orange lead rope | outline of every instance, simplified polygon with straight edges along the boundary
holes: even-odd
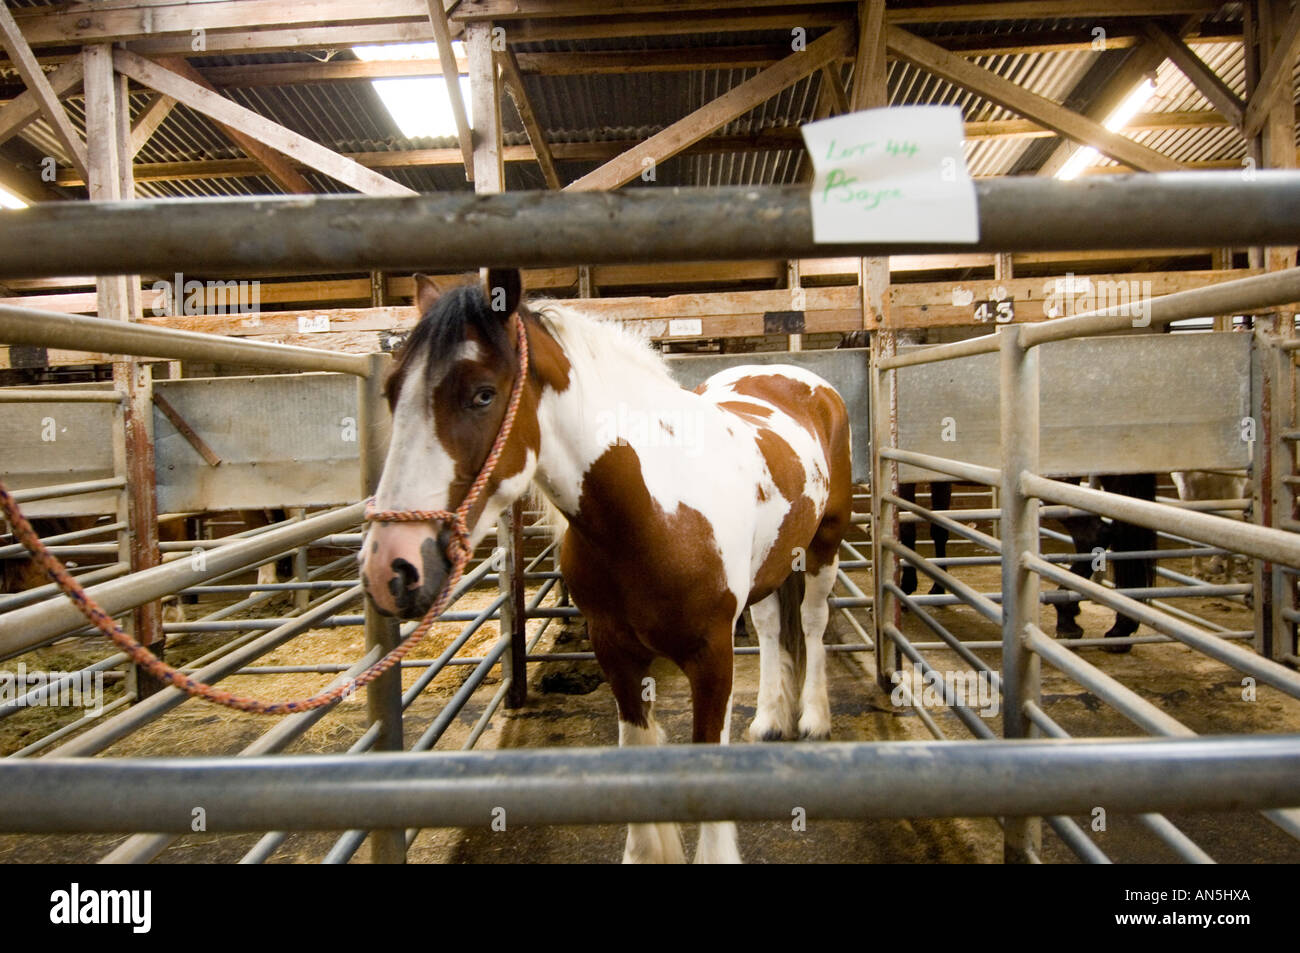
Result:
[[[452,529],[454,544],[448,554],[453,566],[442,591],[414,631],[396,647],[354,679],[325,692],[298,700],[272,702],[235,694],[196,680],[158,659],[153,653],[120,628],[69,574],[63,564],[49,552],[20,511],[6,487],[0,481],[0,507],[18,539],[91,624],[109,638],[139,666],[159,680],[203,700],[242,711],[270,715],[283,715],[311,710],[336,702],[376,679],[400,662],[425,636],[445,607],[472,554],[469,547],[468,514],[485,488],[498,461],[514,423],[528,369],[528,341],[522,317],[516,315],[519,367],[500,431],[472,487],[456,511],[373,511],[368,500],[366,520],[378,522],[419,521],[443,521]]]

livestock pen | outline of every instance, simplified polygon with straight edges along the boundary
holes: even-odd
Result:
[[[1294,837],[1300,738],[1295,732],[1201,737],[1044,634],[1039,627],[1040,575],[1115,608],[1293,698],[1300,690],[1294,669],[1294,607],[1256,592],[1256,611],[1288,623],[1246,640],[1151,607],[1062,571],[1040,555],[1040,503],[1138,523],[1262,560],[1261,581],[1300,567],[1300,548],[1287,505],[1255,506],[1273,525],[1246,525],[1162,503],[1137,503],[1039,476],[1102,470],[1294,465],[1294,407],[1289,374],[1274,374],[1267,401],[1224,384],[1239,403],[1193,419],[1191,434],[1285,405],[1282,425],[1261,417],[1253,457],[1219,433],[1207,454],[1180,458],[1169,444],[1115,442],[1115,458],[1060,456],[1039,420],[1039,353],[1133,325],[1131,315],[1103,313],[1008,326],[995,335],[913,352],[893,353],[891,330],[874,326],[873,362],[840,373],[870,380],[871,399],[856,423],[869,444],[871,559],[851,544],[835,605],[861,638],[850,654],[874,654],[876,677],[888,685],[903,656],[923,672],[930,663],[901,627],[905,608],[1002,693],[1002,738],[959,704],[953,709],[979,740],[966,743],[900,741],[642,749],[431,751],[491,668],[501,665],[500,684],[466,740],[472,746],[502,704],[521,705],[534,649],[548,620],[575,614],[570,607],[540,605],[557,578],[544,568],[548,543],[524,566],[522,515],[518,510],[497,531],[502,554],[476,563],[457,593],[495,577],[501,591],[478,610],[443,615],[466,626],[409,688],[391,671],[367,687],[366,729],[346,753],[276,756],[332,708],[287,715],[232,758],[94,757],[189,698],[136,673],[115,709],[0,764],[0,829],[13,832],[116,832],[134,835],[111,852],[114,860],[148,860],[194,826],[193,807],[203,806],[206,832],[261,832],[246,860],[267,860],[291,831],[339,831],[325,858],[346,861],[370,836],[375,860],[398,860],[421,828],[490,826],[498,809],[514,824],[591,824],[633,821],[789,820],[794,805],[816,819],[1002,817],[1008,860],[1040,860],[1040,817],[1084,860],[1103,859],[1069,815],[1133,814],[1187,860],[1206,857],[1161,815],[1173,811],[1258,810]],[[121,274],[205,267],[245,272],[272,258],[283,268],[443,268],[938,251],[946,246],[818,246],[812,239],[806,189],[751,188],[610,194],[370,197],[43,207],[17,215],[0,238],[0,275]],[[355,424],[355,471],[327,451],[312,459],[269,441],[244,443],[246,469],[195,464],[195,448],[179,431],[171,441],[190,461],[174,486],[158,468],[160,508],[174,511],[229,506],[329,507],[220,545],[183,540],[178,551],[205,555],[126,572],[128,557],[92,580],[88,592],[117,615],[313,545],[356,546],[363,499],[373,490],[386,436],[381,387],[387,355],[346,355],[0,306],[0,341],[17,345],[88,349],[147,358],[220,360],[305,373],[243,388],[303,388],[317,396],[282,406],[311,408],[285,428]],[[981,251],[1193,243],[1246,246],[1300,241],[1300,176],[1263,172],[1249,182],[1234,174],[1132,176],[1080,183],[988,179],[977,183]],[[247,670],[265,653],[322,624],[364,624],[365,654],[329,684],[346,685],[405,634],[372,611],[346,617],[361,591],[345,572],[304,609],[252,628],[191,665],[196,679],[211,683]],[[74,482],[21,488],[20,506],[73,494],[132,493],[124,418],[140,393],[44,389],[11,392],[0,411],[34,405],[106,409],[111,466]],[[907,376],[944,365],[967,368],[953,396],[999,409],[998,428],[958,427],[977,439],[938,451],[907,424],[926,402],[908,397]],[[897,543],[898,510],[940,522],[1003,559],[996,601]],[[1072,738],[1046,713],[1038,693],[1040,658],[1060,668],[1156,738]],[[1190,316],[1268,311],[1300,299],[1300,270],[1292,269],[1151,301],[1153,326]],[[995,664],[979,658],[894,581],[900,560],[911,560],[1000,630]],[[970,528],[971,512],[937,514],[897,497],[898,470],[907,466],[997,488],[998,537]],[[57,592],[0,614],[0,651],[9,659],[83,629],[82,616]],[[497,620],[501,635],[414,743],[406,742],[402,716],[484,621]],[[1293,350],[1288,327],[1275,343],[1263,331],[1197,352],[1206,369]],[[1152,335],[1116,340],[1116,360],[1143,375],[1171,363]],[[1167,429],[1169,408],[1129,397],[1130,425]],[[178,408],[201,381],[171,384]],[[319,582],[343,572],[346,557],[314,574]],[[126,661],[115,652],[89,666],[101,672]],[[874,568],[871,594],[848,574]],[[978,355],[1000,353],[999,377]],[[308,477],[312,469],[328,471],[324,490]],[[128,247],[113,238],[125,232],[141,237]],[[242,414],[238,400],[216,406]],[[302,446],[325,446],[308,432]]]

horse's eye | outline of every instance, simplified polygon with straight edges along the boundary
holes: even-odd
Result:
[[[490,406],[496,395],[496,390],[491,387],[482,387],[474,393],[471,403],[473,407],[481,409]]]

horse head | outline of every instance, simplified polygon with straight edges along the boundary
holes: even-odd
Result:
[[[501,433],[520,368],[519,352],[521,283],[518,271],[489,271],[484,282],[440,291],[427,276],[416,275],[416,304],[422,317],[404,346],[385,388],[393,418],[391,442],[374,501],[374,511],[460,511]],[[536,390],[523,381],[515,418],[495,463],[463,517],[467,540],[459,538],[453,520],[423,519],[396,522],[380,519],[368,525],[359,558],[364,589],[380,613],[408,618],[422,617],[440,593],[450,573],[453,549],[465,542],[470,550],[484,537],[501,511],[526,491],[536,467],[539,442]]]

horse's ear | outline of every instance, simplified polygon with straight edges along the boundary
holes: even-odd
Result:
[[[517,269],[482,269],[481,279],[490,309],[501,317],[503,321],[515,313],[520,303],[522,295],[522,281],[520,273]]]
[[[415,304],[421,316],[427,314],[441,296],[441,292],[430,277],[418,272],[414,275],[415,289]]]

